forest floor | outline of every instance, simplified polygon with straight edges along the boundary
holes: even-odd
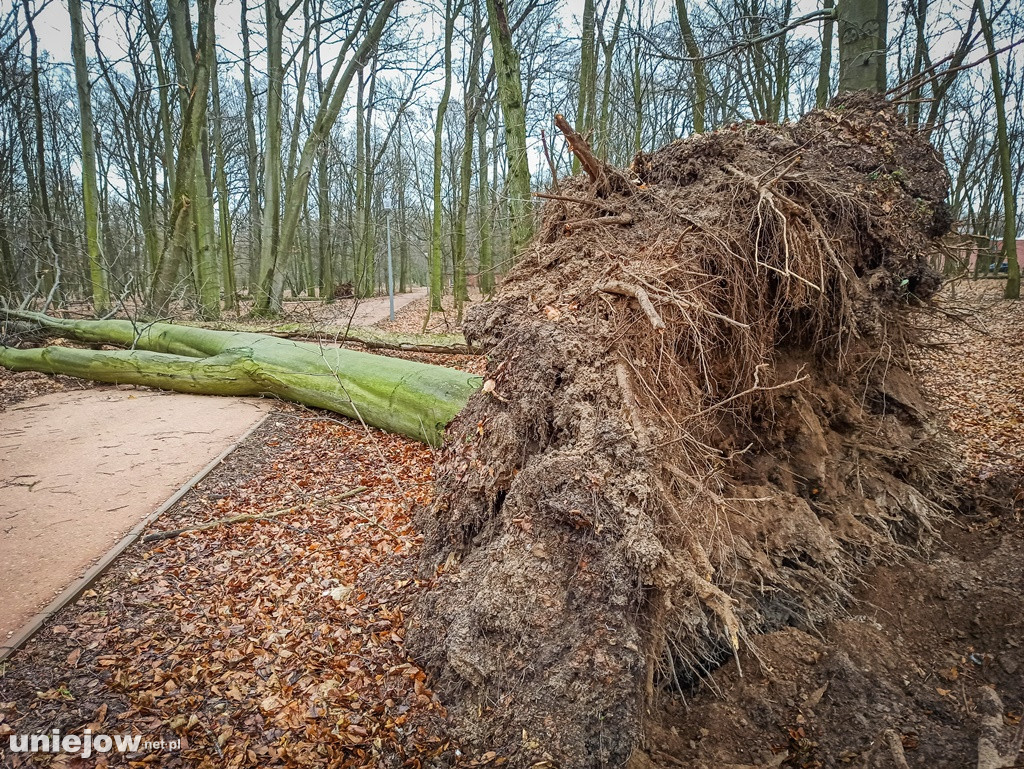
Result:
[[[132,546],[92,588],[0,668],[0,766],[146,765],[196,767],[501,765],[500,754],[465,755],[450,739],[445,710],[404,648],[404,615],[422,587],[416,571],[419,538],[411,513],[430,501],[433,452],[420,444],[307,409],[282,404],[244,444],[155,525],[171,530],[240,513],[292,512],[269,519],[246,521]],[[1011,728],[1024,710],[1024,533],[1020,485],[1024,463],[1024,307],[986,297],[998,284],[986,282],[959,290],[977,313],[970,327],[958,325],[944,348],[931,350],[918,361],[934,405],[959,437],[978,505],[951,518],[930,553],[867,574],[845,619],[817,629],[791,629],[764,636],[741,656],[743,678],[729,661],[686,696],[654,746],[655,758],[676,766],[897,767],[882,734],[896,729],[909,767],[973,767],[977,740],[979,683],[998,686]],[[76,762],[69,756],[11,754],[5,735],[47,732],[57,727],[63,733],[141,734],[144,740],[181,740],[173,750],[155,748]],[[426,303],[418,299],[401,311],[394,328],[419,331]],[[480,357],[408,355],[413,358],[482,372]],[[366,489],[341,502],[337,497],[361,487]]]

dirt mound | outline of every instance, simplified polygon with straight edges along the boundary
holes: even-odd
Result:
[[[412,624],[409,643],[459,720],[466,740],[507,755],[511,765],[614,766],[644,759],[645,738],[665,703],[745,648],[757,649],[758,635],[788,626],[806,629],[837,615],[860,573],[927,542],[944,500],[950,469],[917,392],[906,354],[914,338],[913,319],[941,282],[925,261],[933,239],[948,230],[947,177],[940,158],[882,102],[862,97],[783,126],[740,124],[639,156],[627,173],[585,162],[593,177],[568,180],[547,205],[541,234],[493,301],[471,311],[465,334],[489,349],[488,383],[454,422],[438,472],[436,503],[425,520],[424,575],[435,580]]]

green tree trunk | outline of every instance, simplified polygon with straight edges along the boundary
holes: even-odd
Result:
[[[479,284],[480,292],[489,297],[495,291],[494,267],[492,251],[491,218],[491,207],[487,134],[488,128],[487,119],[488,109],[484,109],[479,112],[477,124],[479,152],[478,196]]]
[[[34,313],[9,313],[13,317],[34,322],[50,332],[80,342],[131,348],[124,350],[94,350],[60,347],[25,349],[0,347],[0,365],[18,371],[28,370],[65,374],[98,381],[142,385],[183,392],[230,395],[269,395],[336,412],[382,429],[439,446],[444,428],[482,384],[481,378],[457,370],[395,358],[246,332],[230,332],[159,323],[142,326],[124,320],[78,321],[52,318]]]
[[[453,287],[458,323],[462,321],[464,304],[469,298],[467,284],[467,228],[471,190],[475,130],[481,100],[479,72],[483,49],[483,40],[485,33],[480,24],[479,1],[473,6],[471,52],[468,67],[468,80],[464,96],[464,141],[460,160],[459,195],[455,217],[453,259]]]
[[[31,162],[25,162],[26,174],[34,173],[36,184],[29,184],[29,188],[34,190],[33,201],[36,215],[41,228],[40,239],[43,253],[40,259],[38,272],[42,291],[45,297],[44,306],[48,307],[57,297],[61,281],[62,251],[50,203],[45,144],[46,137],[38,51],[38,39],[33,20],[33,16],[28,0],[22,0],[30,42],[30,80],[35,134],[33,143],[35,168],[30,171]],[[28,142],[23,142],[27,152]]]
[[[260,239],[260,255],[257,282],[252,288],[255,296],[253,311],[259,314],[271,314],[280,311],[281,296],[276,295],[275,284],[278,271],[280,214],[282,194],[282,98],[284,72],[282,54],[284,21],[281,16],[278,0],[265,0],[267,78],[266,105],[266,131],[263,161],[263,206]]]
[[[213,19],[212,14],[213,0],[200,0],[199,11],[197,55],[192,70],[192,80],[182,122],[182,133],[175,170],[175,184],[170,215],[168,221],[167,247],[162,254],[153,279],[147,309],[150,315],[158,316],[166,314],[175,288],[175,283],[189,250],[192,200],[196,186],[197,165],[202,163],[201,149],[198,145],[206,122],[210,73],[209,54],[212,49]]]
[[[109,308],[109,294],[100,241],[99,224],[99,208],[96,169],[95,132],[91,102],[91,89],[85,51],[85,33],[82,13],[81,0],[68,0],[72,38],[72,54],[80,116],[80,129],[82,152],[82,169],[83,213],[85,221],[86,248],[89,268],[93,306],[95,314],[104,314]]]
[[[921,74],[927,52],[927,42],[925,36],[929,0],[916,0],[915,4],[911,6],[913,9],[915,29],[915,47],[910,77],[917,79]],[[922,90],[919,79],[918,84],[910,92],[908,96],[907,113],[907,123],[914,128],[919,128]]]
[[[595,24],[596,4],[595,0],[584,0],[582,21],[581,60],[578,85],[578,106],[575,126],[577,131],[585,136],[593,130],[595,117],[596,73]],[[578,158],[574,154],[572,167],[574,175],[580,168]]]
[[[317,175],[318,175],[318,224],[319,290],[320,298],[326,303],[334,303],[334,287],[335,283],[333,265],[334,264],[331,239],[330,194],[328,171],[328,146],[325,144],[320,153]]]
[[[243,2],[240,6],[240,20],[243,51],[243,68],[244,112],[246,127],[246,148],[248,161],[246,170],[249,194],[248,207],[249,231],[247,285],[252,289],[257,285],[261,247],[262,211],[259,191],[260,165],[260,155],[256,136],[255,113],[255,96],[252,83],[251,66],[251,56],[247,15],[247,4]]]
[[[444,56],[444,87],[436,110],[433,140],[433,172],[431,233],[429,263],[430,275],[430,308],[433,312],[442,310],[443,275],[442,254],[442,216],[443,212],[441,195],[442,189],[443,157],[443,141],[444,122],[451,91],[452,71],[452,42],[457,11],[452,0],[446,0],[445,11]]]
[[[487,0],[490,32],[499,96],[503,117],[506,151],[506,188],[509,200],[509,237],[507,258],[514,260],[530,240],[533,232],[533,214],[530,179],[526,142],[526,114],[522,88],[519,54],[514,46],[508,17],[506,0]]]
[[[280,236],[269,253],[264,242],[264,253],[268,257],[261,267],[261,285],[257,293],[256,311],[263,314],[280,313],[284,281],[302,207],[302,202],[308,192],[309,180],[320,148],[327,138],[341,110],[351,81],[358,69],[364,66],[370,54],[376,47],[391,14],[399,0],[384,0],[347,64],[344,52],[351,49],[369,13],[369,3],[364,3],[351,33],[342,46],[342,51],[328,81],[326,91],[331,97],[322,101],[302,148],[294,178],[289,186],[280,223]],[[269,213],[270,202],[268,197],[267,209]]]
[[[237,306],[237,293],[235,271],[234,246],[231,226],[222,122],[216,54],[215,49],[211,61],[211,83],[214,114],[213,119],[213,136],[216,165],[215,175],[217,191],[217,202],[221,265],[221,274],[224,296],[224,309],[233,311]]]

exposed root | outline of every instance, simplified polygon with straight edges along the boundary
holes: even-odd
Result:
[[[639,304],[656,330],[665,330],[665,323],[651,301],[646,291],[642,288],[619,281],[609,281],[595,286],[595,290],[627,296],[635,297]]]
[[[1010,734],[1004,723],[1004,705],[995,690],[982,686],[979,690],[979,700],[978,709],[980,714],[977,769],[1010,769],[1017,766],[1017,759],[1024,747],[1024,718],[1018,724],[1014,734]]]

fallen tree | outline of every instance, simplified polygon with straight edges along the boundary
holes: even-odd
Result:
[[[465,326],[467,340],[488,350],[487,384],[453,422],[438,468],[433,508],[421,517],[425,535],[420,574],[431,586],[412,614],[407,642],[456,720],[463,743],[498,752],[513,766],[657,766],[660,733],[669,733],[679,699],[766,631],[789,625],[810,628],[842,611],[852,586],[868,567],[926,543],[950,493],[951,463],[918,393],[908,358],[916,321],[941,283],[926,259],[951,222],[944,202],[949,181],[939,154],[880,99],[860,95],[782,126],[742,124],[667,145],[620,172],[597,161],[577,134],[568,137],[590,177],[568,180],[547,205],[539,237],[490,302],[472,308]]]
[[[368,349],[373,349],[440,354],[481,354],[481,350],[469,345],[462,334],[407,333],[390,331],[366,326],[352,326],[294,322],[256,325],[222,322],[213,324],[205,323],[201,327],[219,330],[242,331],[267,334],[284,338],[323,341],[335,343],[357,343]]]
[[[314,343],[300,342],[257,333],[220,331],[165,323],[141,324],[126,320],[69,320],[28,312],[8,311],[8,317],[35,325],[42,332],[84,344],[116,346],[121,350],[97,350],[58,346],[23,348],[0,346],[0,364],[12,370],[63,374],[104,382],[142,385],[181,392],[218,395],[268,395],[333,411],[383,429],[439,446],[444,428],[482,383],[480,378],[452,369]]]

